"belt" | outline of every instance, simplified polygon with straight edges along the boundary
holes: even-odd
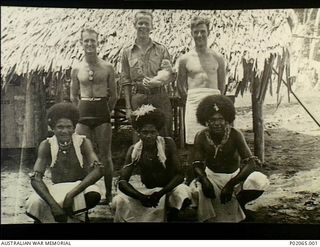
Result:
[[[160,86],[162,87],[150,88],[146,88],[139,86],[137,86],[136,91],[136,93],[145,94],[160,94],[164,92],[165,92],[165,91],[164,87]]]
[[[106,99],[106,97],[81,97],[81,100],[86,101],[100,101]]]

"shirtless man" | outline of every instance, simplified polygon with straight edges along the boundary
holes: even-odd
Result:
[[[219,95],[212,95],[204,98],[199,105],[196,114],[198,121],[206,128],[196,134],[194,145],[194,153],[192,162],[197,178],[190,185],[195,203],[198,207],[198,220],[201,222],[205,221],[216,222],[239,222],[243,220],[246,212],[245,205],[249,202],[261,196],[268,186],[269,182],[266,176],[258,171],[260,162],[257,158],[253,156],[249,148],[241,131],[234,128],[231,125],[235,118],[235,108],[231,100],[225,96]]]
[[[114,222],[162,222],[166,220],[176,221],[191,203],[191,197],[190,188],[183,183],[183,178],[175,144],[172,138],[168,137],[161,137],[158,132],[164,127],[165,123],[164,113],[151,105],[143,105],[131,114],[132,124],[134,128],[139,134],[139,141],[130,147],[127,153],[125,164],[126,164],[120,172],[118,195],[113,198],[112,207],[115,212]],[[139,176],[132,176],[137,173]]]
[[[26,214],[35,220],[35,223],[45,223],[64,222],[75,223],[83,221],[83,212],[92,208],[98,204],[101,198],[101,194],[99,188],[95,183],[103,176],[103,167],[93,149],[91,141],[85,137],[74,133],[76,124],[79,119],[79,111],[77,107],[70,103],[59,103],[52,106],[48,111],[48,123],[54,132],[53,136],[42,141],[39,146],[37,159],[34,166],[34,172],[30,175],[31,184],[35,191],[28,199],[26,205]],[[46,170],[50,171],[52,184],[46,183],[43,179]]]
[[[111,149],[112,131],[110,119],[110,113],[114,108],[117,99],[117,95],[114,74],[114,68],[110,63],[103,60],[97,56],[98,34],[94,29],[84,29],[81,33],[81,39],[80,41],[85,53],[84,60],[74,67],[71,74],[71,100],[75,105],[79,107],[80,115],[80,119],[75,133],[85,135],[90,139],[94,139],[98,147],[98,151],[101,161],[105,167],[105,173],[104,175],[106,191],[106,201],[108,204],[111,200],[112,180],[113,165],[112,160]]]
[[[195,49],[179,58],[178,68],[177,85],[178,91],[183,101],[186,102],[185,122],[186,142],[189,146],[189,153],[192,153],[192,147],[196,133],[204,128],[197,122],[196,115],[196,109],[201,100],[208,95],[219,94],[223,94],[225,87],[225,65],[223,57],[207,47],[207,41],[209,33],[209,20],[201,17],[194,17],[191,22],[191,34],[195,43]],[[190,165],[190,155],[188,159]]]

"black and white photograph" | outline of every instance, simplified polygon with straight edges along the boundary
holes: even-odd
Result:
[[[146,223],[182,223],[188,225],[195,223],[254,225],[320,225],[320,8],[228,9],[168,9],[84,8],[1,6],[1,225],[68,224],[84,225]]]

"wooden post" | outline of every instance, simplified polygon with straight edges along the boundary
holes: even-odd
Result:
[[[252,113],[253,121],[254,143],[254,153],[263,163],[264,161],[264,148],[265,150],[264,141],[264,131],[263,110],[263,101],[259,100],[258,96],[259,94],[259,78],[255,77],[252,89],[252,93],[251,97],[252,101]]]
[[[55,95],[55,103],[63,102],[63,77],[62,72],[63,74],[62,68],[61,66],[59,71],[55,71],[54,74],[56,74],[55,79],[56,90]]]
[[[46,95],[45,88],[42,81],[43,77],[42,73],[38,74],[34,77],[35,81],[34,82],[35,86],[34,97],[35,95],[34,106],[34,118],[35,124],[34,122],[35,134],[35,142],[36,148],[40,143],[41,141],[47,137],[48,132],[48,128],[46,114]]]
[[[22,148],[22,149],[27,148],[34,147],[34,142],[35,144],[34,137],[35,137],[34,132],[34,108],[33,99],[34,101],[33,88],[34,84],[33,83],[34,72],[32,71],[27,70],[26,77],[27,78],[26,83],[27,83],[26,88],[25,110],[25,117],[23,129]]]
[[[34,118],[35,120],[34,111],[34,94],[33,96],[34,90],[34,72],[27,70],[25,75],[26,79],[26,85],[25,108],[25,117],[23,126],[21,150],[20,161],[19,163],[20,167],[23,165],[27,167],[31,167],[31,165],[35,160],[35,125]]]

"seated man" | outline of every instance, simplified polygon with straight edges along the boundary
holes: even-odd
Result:
[[[119,181],[119,192],[112,202],[112,207],[115,212],[115,222],[161,222],[166,221],[166,213],[165,209],[168,209],[168,220],[177,220],[180,210],[186,208],[191,202],[191,195],[189,187],[183,184],[183,174],[181,170],[175,143],[170,137],[163,137],[159,136],[159,131],[165,126],[165,118],[163,113],[151,105],[143,105],[135,111],[134,111],[131,118],[133,127],[138,133],[140,140],[129,148],[126,158],[125,165],[122,169]],[[134,172],[138,172],[138,176],[132,176]]]
[[[36,223],[73,222],[79,222],[74,215],[83,212],[95,206],[99,203],[101,196],[98,186],[94,184],[103,176],[104,169],[93,149],[91,141],[84,136],[75,134],[75,127],[79,119],[79,112],[77,108],[70,103],[59,103],[51,107],[48,112],[48,123],[53,130],[54,135],[41,142],[38,151],[38,156],[34,166],[34,172],[31,177],[31,184],[36,193],[30,196],[27,202],[27,209],[26,214],[34,219]],[[44,183],[43,178],[46,168],[50,163],[52,186],[48,186]]]
[[[199,123],[207,127],[196,134],[194,145],[194,152],[192,156],[194,170],[197,177],[190,185],[194,202],[198,207],[198,220],[202,222],[206,221],[211,222],[239,222],[245,219],[245,204],[259,197],[270,183],[264,174],[256,171],[256,168],[259,163],[257,158],[252,155],[243,135],[240,131],[230,126],[235,118],[235,109],[233,103],[226,96],[216,95],[204,97],[198,106],[196,115]],[[242,168],[240,165],[241,158],[244,165]]]

